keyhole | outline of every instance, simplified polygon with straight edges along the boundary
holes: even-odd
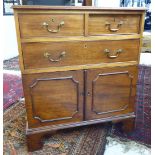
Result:
[[[84,48],[87,48],[87,45],[85,43]]]
[[[52,17],[51,21],[54,22],[54,19]]]
[[[87,92],[87,95],[90,96],[90,92]]]

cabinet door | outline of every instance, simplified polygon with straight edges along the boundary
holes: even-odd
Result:
[[[135,96],[136,92],[137,71],[137,67],[135,66],[132,66],[128,67],[117,67],[100,69],[88,70],[86,73],[86,82],[87,80],[86,87],[86,119],[89,120],[103,118],[112,117],[126,114],[133,113],[134,111]]]
[[[83,72],[81,71],[69,71],[65,72],[45,73],[38,74],[24,75],[23,76],[23,82],[26,104],[29,128],[37,127],[42,126],[49,125],[53,125],[69,123],[82,121],[83,119],[83,95],[82,97],[83,91]]]

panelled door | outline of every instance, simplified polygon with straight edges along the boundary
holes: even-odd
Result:
[[[86,120],[90,120],[104,118],[113,117],[134,112],[134,108],[136,91],[137,69],[136,65],[128,67],[114,67],[98,69],[93,69],[87,70],[83,74],[83,70],[75,71],[58,72],[50,73],[44,73],[29,75],[23,75],[23,81],[25,97],[28,116],[29,128],[37,127],[47,125],[55,125],[73,123],[80,122]],[[84,101],[84,96],[85,98],[85,104]]]
[[[65,72],[44,73],[36,74],[31,74],[23,75],[23,83],[26,102],[28,116],[29,128],[37,127],[47,125],[55,125],[68,123],[79,122],[83,120],[83,89],[84,91],[83,84],[84,86],[83,79],[83,71],[67,71]]]
[[[125,114],[132,113],[134,112],[135,97],[136,91],[137,70],[137,69],[136,65],[128,67],[115,67],[99,69],[92,69],[88,70],[85,72],[86,80],[86,104],[85,102],[86,110],[86,120],[90,120],[103,118],[112,117]]]

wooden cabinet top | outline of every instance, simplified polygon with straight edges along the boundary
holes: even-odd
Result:
[[[102,11],[115,10],[113,11],[117,10],[121,10],[124,11],[122,10],[126,11],[124,10],[131,11],[144,11],[147,9],[143,7],[132,8],[134,7],[118,7],[114,8],[106,7],[101,7],[85,6],[50,6],[34,5],[16,5],[11,7],[14,9],[21,9],[32,10],[30,9],[35,10],[91,10],[89,11],[93,10],[92,11],[98,10]]]

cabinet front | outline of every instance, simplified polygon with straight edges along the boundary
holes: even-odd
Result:
[[[112,117],[123,115],[134,112],[134,106],[136,90],[137,69],[136,65],[131,67],[117,67],[100,69],[88,70],[86,74],[87,75],[86,92],[86,119],[89,120]]]
[[[30,128],[42,126],[47,125],[52,125],[69,123],[74,122],[78,122],[82,121],[83,117],[83,110],[82,112],[83,106],[83,98],[81,94],[83,93],[83,73],[80,71],[70,71],[66,72],[63,72],[47,73],[28,75],[23,75],[23,81],[26,104],[28,116],[28,124]]]

